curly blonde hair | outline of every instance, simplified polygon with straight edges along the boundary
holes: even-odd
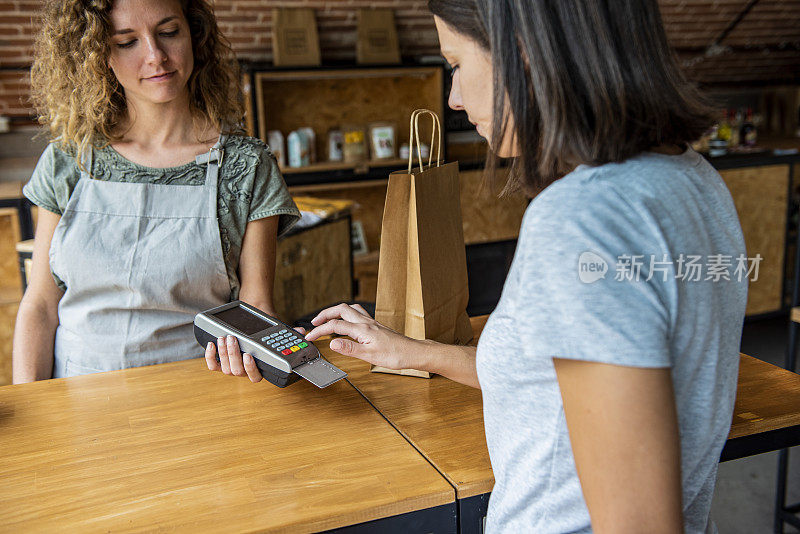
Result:
[[[77,158],[91,145],[100,146],[120,138],[116,130],[127,110],[123,89],[108,65],[112,27],[110,16],[114,0],[48,0],[44,10],[41,30],[36,37],[31,73],[32,99],[41,124],[48,126],[51,140],[75,152]],[[244,109],[239,67],[229,43],[219,30],[213,11],[207,0],[179,0],[189,25],[194,57],[194,68],[188,82],[191,112],[194,118],[227,133],[240,133]]]

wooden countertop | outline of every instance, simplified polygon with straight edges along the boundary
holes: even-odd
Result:
[[[207,371],[203,360],[188,361],[0,388],[0,531],[104,531],[136,528],[201,532],[262,531],[316,531],[340,527],[454,502],[453,489],[345,380],[322,390],[302,381],[282,390],[264,382],[254,385],[244,378],[236,379]]]
[[[732,424],[728,440],[779,429],[800,424],[800,375],[746,355],[741,354],[738,384]]]
[[[369,372],[368,364],[321,349],[329,359],[350,373],[350,381],[370,400],[374,408],[345,381],[322,390],[302,381],[284,389],[208,372],[202,359],[0,388],[0,530],[116,530],[144,525],[155,530],[229,531],[316,531],[341,527],[441,505],[491,491],[494,481],[485,442],[480,391],[437,376],[429,380]],[[742,354],[735,413],[729,439],[800,425],[800,376]],[[487,317],[472,318],[474,331],[482,330]]]
[[[349,379],[373,404],[455,487],[459,499],[490,492],[495,483],[486,444],[482,411],[482,398],[480,390],[459,384],[443,377],[435,375],[429,379],[369,372],[369,364],[357,359],[340,355],[330,350],[326,340],[316,344],[326,358],[349,374]],[[475,345],[489,316],[470,318],[476,335],[471,344]]]
[[[462,499],[491,491],[494,480],[485,441],[480,390],[458,384],[439,376],[429,379],[374,373],[369,373],[369,365],[359,360],[335,354],[323,342],[317,344],[327,359],[347,372],[350,380],[373,404],[456,488],[458,498]],[[800,375],[791,372],[742,354],[734,414],[729,439],[738,438],[800,424]],[[472,318],[473,330],[479,335],[488,318],[484,316]]]

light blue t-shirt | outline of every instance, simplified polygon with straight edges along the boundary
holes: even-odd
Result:
[[[548,187],[532,201],[524,217],[515,257],[498,306],[487,323],[478,345],[477,366],[483,397],[486,436],[496,483],[489,503],[488,532],[591,532],[590,519],[574,464],[553,357],[649,368],[671,368],[680,432],[684,520],[687,534],[713,531],[709,515],[719,458],[729,432],[737,382],[741,330],[745,311],[748,271],[755,263],[748,262],[739,220],[728,190],[718,173],[696,152],[689,150],[675,157],[647,152],[625,162],[594,167],[583,166]]]

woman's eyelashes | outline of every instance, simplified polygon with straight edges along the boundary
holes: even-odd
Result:
[[[180,30],[176,28],[177,29],[166,31],[160,32],[159,35],[163,37],[169,38],[177,36]],[[123,49],[132,47],[137,41],[137,39],[132,39],[132,40],[121,43],[116,44],[117,47]]]
[[[455,76],[456,72],[459,68],[459,65],[451,65],[450,69],[450,74],[451,78]]]

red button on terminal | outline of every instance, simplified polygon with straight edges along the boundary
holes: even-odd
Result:
[[[290,349],[286,349],[282,351],[283,356],[284,355],[287,355],[292,354],[292,350]]]

